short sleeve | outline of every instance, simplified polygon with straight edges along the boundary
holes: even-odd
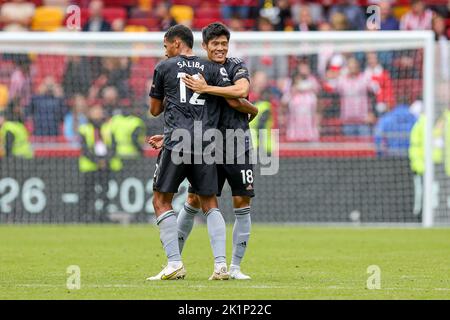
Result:
[[[239,80],[242,79],[247,79],[250,83],[250,77],[248,69],[243,61],[241,61],[235,65],[232,70],[232,73],[230,73],[231,81],[234,83]]]
[[[161,63],[156,66],[156,67],[154,72],[152,85],[151,87],[149,96],[154,98],[156,99],[163,100],[164,96],[164,79],[163,64]]]

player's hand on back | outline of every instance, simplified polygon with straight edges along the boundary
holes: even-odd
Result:
[[[162,135],[153,135],[155,136],[148,137],[147,136],[146,141],[150,146],[155,149],[159,149],[161,148],[163,144],[164,136]]]
[[[203,76],[199,73],[195,75],[186,75],[182,80],[186,85],[188,88],[195,92],[200,93],[204,93],[208,86],[207,82],[206,81]]]

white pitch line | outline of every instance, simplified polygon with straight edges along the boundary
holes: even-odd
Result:
[[[91,284],[85,285],[81,284],[81,288],[147,288],[158,287],[157,282],[153,282],[140,285],[121,284],[99,285]],[[383,290],[392,291],[450,291],[450,288],[385,288],[381,287],[383,288],[376,290],[368,290],[375,292],[382,292]],[[222,288],[231,288],[254,289],[271,289],[290,288],[294,287],[294,286],[280,286],[260,285],[250,285],[246,286],[242,285],[227,285]],[[321,290],[325,289],[332,290],[351,290],[364,289],[366,288],[350,287],[340,287],[336,286],[320,287],[300,287],[296,286],[294,288],[301,290]],[[17,284],[16,287],[40,288],[40,287],[47,288],[60,288],[64,289],[67,288],[63,285],[43,284]],[[186,284],[184,281],[184,284],[178,283],[174,284],[175,287],[196,288],[214,288],[208,285],[200,285]]]
[[[94,288],[133,288],[156,287],[158,283],[149,283],[151,282],[141,285],[116,284],[106,285],[96,285],[92,284],[86,285],[81,284],[81,287]],[[228,285],[225,288],[263,289],[289,288],[292,286],[281,286],[259,285],[241,286],[237,285],[233,286]],[[19,284],[15,287],[22,287],[37,288],[41,287],[56,288],[65,288],[64,285],[40,284]],[[193,285],[189,284],[185,285],[178,284],[174,284],[175,287],[198,288],[214,288],[207,285]]]

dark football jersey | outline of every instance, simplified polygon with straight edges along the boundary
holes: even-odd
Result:
[[[219,127],[225,138],[224,147],[233,140],[230,137],[230,133],[226,135],[226,129],[235,129],[233,130],[241,129],[245,132],[248,132],[249,128],[248,114],[240,112],[230,107],[225,99],[221,98],[221,114],[219,123]],[[227,58],[223,66],[226,70],[232,83],[234,83],[241,79],[246,79],[250,81],[250,77],[249,72],[243,61],[239,58]],[[244,151],[247,151],[252,145],[249,133],[245,138]],[[240,140],[236,140],[234,149],[236,154],[239,150],[238,145],[242,146]]]
[[[150,92],[151,97],[162,100],[165,99],[164,124],[164,147],[170,150],[179,142],[172,139],[172,133],[177,129],[186,129],[190,134],[193,146],[194,140],[202,138],[194,135],[194,123],[198,124],[201,123],[203,133],[207,130],[213,128],[218,128],[220,117],[221,104],[222,102],[220,97],[206,94],[200,94],[192,92],[184,83],[181,79],[185,74],[194,75],[200,73],[209,85],[218,86],[229,86],[231,83],[224,67],[213,62],[194,56],[184,56],[180,55],[163,61],[158,64],[155,69],[153,79],[153,83]],[[203,148],[209,143],[203,142]]]

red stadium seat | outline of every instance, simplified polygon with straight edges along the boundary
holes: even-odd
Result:
[[[90,17],[89,10],[88,8],[81,8],[81,13],[80,11],[81,17],[81,24],[82,26],[88,21]]]
[[[144,96],[147,92],[148,88],[146,86],[148,79],[152,77],[154,68],[156,67],[157,59],[150,57],[142,57],[132,64],[131,71],[131,76],[129,80],[129,86],[133,92],[135,97],[139,99]]]
[[[411,101],[413,101],[419,98],[422,93],[422,80],[420,79],[393,79],[393,85],[395,94],[397,97],[406,95]]]
[[[243,20],[245,28],[251,30],[249,29],[253,29],[256,25],[256,21],[253,19],[246,19],[244,20]]]
[[[136,0],[103,0],[105,7],[131,7],[136,6],[138,1]]]
[[[139,8],[133,8],[132,10],[131,8],[129,15],[129,19],[140,18],[153,18],[154,16],[154,15],[151,11],[143,10]]]
[[[223,1],[223,4],[225,4],[229,6],[247,6],[254,7],[258,6],[258,0],[226,0],[228,1]]]
[[[199,30],[211,23],[218,22],[222,22],[222,23],[224,22],[220,20],[222,19],[210,18],[194,18],[193,24],[193,28],[197,30]]]
[[[55,136],[37,136],[31,135],[30,137],[30,141],[33,143],[62,143],[67,142],[67,140],[63,135]],[[61,125],[60,132],[62,132],[62,123]],[[31,129],[30,131],[32,132],[33,130]]]
[[[225,2],[225,0],[211,0],[206,3],[202,3],[201,6],[215,7],[220,8]]]
[[[65,56],[53,55],[38,55],[34,63],[36,75],[34,76],[38,79],[42,79],[48,76],[52,76],[58,84],[60,82],[61,84],[65,69],[65,62],[66,64]]]
[[[149,30],[151,31],[155,31],[159,29],[159,24],[158,20],[151,18],[132,18],[127,21],[127,25],[144,26]]]
[[[172,3],[172,5],[186,5],[194,8],[199,6],[202,2],[202,0],[173,0]]]
[[[111,24],[114,20],[118,19],[122,19],[126,20],[127,16],[127,12],[124,8],[118,7],[112,7],[108,8],[104,8],[103,11],[103,16],[106,21]]]
[[[194,14],[196,18],[202,18],[221,19],[221,13],[220,8],[214,7],[201,7],[196,9]]]
[[[43,1],[41,0],[34,0],[30,1],[30,2],[34,3],[36,7],[41,6],[43,5]],[[5,2],[7,1],[3,1],[1,2]]]

